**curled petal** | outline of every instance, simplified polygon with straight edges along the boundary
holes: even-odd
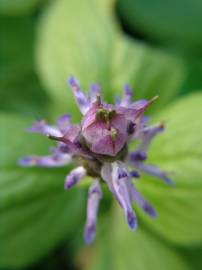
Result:
[[[132,230],[136,229],[137,225],[137,220],[131,205],[130,195],[128,191],[127,182],[129,178],[129,175],[125,168],[124,168],[117,162],[113,162],[112,165],[112,184],[117,197],[124,211],[125,216],[129,226]]]
[[[131,105],[132,91],[129,86],[130,85],[125,85],[124,88],[124,95],[120,103],[120,106],[127,107]]]
[[[68,154],[60,154],[62,155],[44,156],[40,156],[42,157],[36,156],[27,156],[18,161],[21,166],[28,167],[32,166],[47,167],[59,167],[64,166],[70,163],[71,161],[71,156]]]
[[[98,180],[95,180],[89,189],[87,207],[87,218],[84,233],[84,237],[86,244],[89,244],[94,240],[96,232],[96,226],[97,216],[100,200],[102,197],[102,191]]]
[[[162,171],[159,167],[153,165],[147,164],[141,162],[137,162],[133,164],[137,167],[136,168],[143,172],[147,174],[158,178],[162,180],[167,184],[169,185],[173,185],[173,183],[171,179],[170,179],[166,173],[167,172]]]
[[[141,141],[140,146],[139,144],[138,149],[143,151],[147,151],[150,144],[153,138],[159,133],[164,131],[164,127],[163,123],[159,123],[159,124],[153,126],[145,127],[139,132],[138,137]]]
[[[134,178],[139,178],[140,176],[140,174],[136,171],[131,171],[130,174],[131,177]]]
[[[60,130],[62,134],[65,134],[69,128],[70,126],[70,118],[71,118],[69,114],[65,114],[61,116],[57,119],[57,126],[59,130]]]
[[[75,185],[80,182],[80,181],[86,174],[86,170],[81,166],[78,167],[72,170],[66,178],[65,180],[64,187],[65,189],[69,189]]]
[[[138,151],[130,152],[128,156],[129,160],[132,162],[145,161],[147,158],[147,156],[145,152],[140,150],[141,151]]]
[[[114,166],[113,164],[105,163],[101,170],[101,174],[102,178],[107,184],[110,190],[120,205],[124,210],[125,217],[130,228],[133,230],[137,227],[137,222],[136,217],[132,209],[130,195],[129,193],[127,184],[129,175],[127,171],[120,166],[114,162]]]
[[[57,136],[62,136],[62,134],[58,128],[54,126],[48,125],[45,120],[41,120],[34,122],[34,123],[31,127],[26,129],[28,132],[38,133],[46,135]]]
[[[115,98],[115,104],[117,107],[121,105],[121,101],[122,101],[119,95],[116,95]]]
[[[90,103],[87,97],[81,90],[79,83],[74,77],[70,77],[68,81],[70,87],[72,88],[74,96],[76,100],[78,106],[82,114],[84,114],[89,110],[90,104]]]
[[[109,188],[109,189],[117,199],[118,201],[118,199],[115,192],[112,182],[112,170],[111,165],[110,163],[106,163],[102,166],[101,170],[101,174],[102,178],[107,184]]]
[[[132,201],[136,202],[144,211],[146,213],[153,218],[156,217],[156,212],[154,208],[148,203],[136,189],[130,180],[128,183],[128,189],[130,194],[131,200]]]

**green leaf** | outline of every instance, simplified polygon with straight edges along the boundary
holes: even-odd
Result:
[[[202,247],[201,245],[198,247],[186,249],[183,249],[182,251],[183,257],[184,255],[190,265],[192,266],[192,270],[197,270],[202,268],[202,260],[201,256],[202,252]]]
[[[45,113],[45,105],[48,100],[47,96],[39,82],[39,80],[34,70],[33,57],[34,26],[33,19],[30,17],[21,17],[17,18],[0,18],[0,34],[1,38],[0,49],[0,93],[2,102],[1,103],[1,111],[10,111],[28,115],[34,115],[38,117]]]
[[[181,245],[199,244],[202,240],[202,209],[201,205],[202,189],[202,168],[201,164],[202,154],[202,146],[201,142],[202,134],[202,129],[200,119],[202,112],[202,94],[196,94],[181,99],[157,115],[158,120],[164,120],[166,124],[166,131],[156,139],[150,150],[150,163],[155,164],[168,171],[176,186],[172,187],[166,186],[151,178],[145,177],[141,183],[137,183],[140,190],[145,196],[152,203],[158,212],[158,216],[156,220],[152,220],[143,215],[141,216],[147,223],[151,227],[165,238]]]
[[[134,95],[136,99],[148,98],[149,99],[154,96],[159,95],[159,99],[152,107],[152,109],[156,110],[162,107],[175,96],[184,78],[184,72],[183,64],[176,58],[171,55],[163,53],[162,51],[152,48],[142,43],[135,42],[131,39],[124,37],[117,42],[116,47],[112,61],[114,74],[111,79],[113,85],[112,89],[119,90],[123,83],[124,82],[128,82],[134,87],[135,95]],[[167,78],[171,78],[171,80],[167,80]]]
[[[188,66],[188,74],[184,84],[182,88],[183,89],[182,92],[184,95],[185,93],[187,94],[191,92],[202,91],[202,76],[201,78],[202,70],[202,64],[201,66],[202,60],[202,56],[198,55],[187,55],[185,56],[186,64],[187,68]]]
[[[72,191],[68,194],[63,191],[56,191],[51,194],[46,193],[41,196],[34,198],[16,206],[7,208],[3,211],[1,209],[0,234],[1,243],[0,246],[0,263],[1,267],[22,267],[35,262],[43,256],[47,255],[58,244],[66,240],[68,235],[74,234],[81,221],[80,215],[81,211],[83,202],[84,203],[81,191]],[[39,174],[36,176],[39,178]]]
[[[92,81],[101,84],[105,94],[109,101],[113,99],[112,94],[115,91],[119,92],[124,83],[129,83],[141,97],[150,97],[155,94],[160,94],[162,99],[162,104],[164,104],[175,95],[183,80],[184,71],[182,63],[177,59],[171,56],[153,49],[135,41],[130,39],[123,35],[113,15],[114,10],[111,1],[93,0],[88,0],[84,2],[78,0],[72,1],[60,0],[54,2],[42,17],[38,27],[37,58],[38,67],[41,78],[55,100],[58,111],[68,110],[78,117],[78,112],[72,99],[72,94],[66,84],[67,77],[74,74],[80,81],[83,88],[86,89]]]
[[[49,144],[47,139],[36,135],[26,134],[24,128],[30,124],[30,120],[23,119],[9,115],[2,114],[0,117],[1,130],[0,135],[0,146],[1,150],[0,159],[0,169],[1,167],[0,179],[0,267],[23,267],[36,261],[47,254],[57,245],[75,231],[76,225],[80,226],[80,221],[82,216],[84,201],[82,189],[76,189],[66,193],[63,189],[64,176],[68,173],[68,168],[64,169],[44,169],[22,168],[17,165],[17,160],[23,156],[29,154],[43,154],[47,153]]]
[[[187,1],[182,0],[174,1],[176,0],[166,1],[156,0],[151,2],[146,0],[118,0],[118,10],[121,17],[125,24],[135,33],[137,33],[137,31],[143,35],[148,36],[153,40],[155,39],[164,42],[168,42],[180,45],[181,48],[185,47],[197,48],[202,46],[202,30],[198,26],[202,24],[202,15],[201,17],[202,2],[199,0]]]
[[[35,10],[37,6],[43,2],[45,0],[0,0],[0,15],[19,15],[28,14]]]
[[[109,231],[107,236],[103,236],[104,240],[100,248],[97,253],[98,253],[97,257],[94,262],[92,267],[90,268],[91,270],[98,269],[107,269],[103,267],[99,266],[110,265],[110,269],[115,270],[129,269],[144,270],[148,269],[153,270],[163,270],[161,269],[170,270],[175,270],[183,269],[181,270],[189,269],[182,257],[181,258],[174,247],[167,245],[163,240],[159,239],[150,233],[140,224],[139,228],[134,232],[130,231],[125,223],[122,211],[116,206],[117,212],[113,219],[113,223]]]

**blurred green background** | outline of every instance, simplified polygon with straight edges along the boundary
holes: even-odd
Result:
[[[172,0],[168,1],[152,0],[84,0],[0,0],[0,181],[0,269],[53,270],[60,269],[81,270],[123,270],[128,269],[147,270],[194,270],[202,269],[202,173],[201,169],[202,151],[202,132],[200,115],[202,111],[202,0]],[[179,171],[179,185],[174,192],[154,185],[140,187],[156,205],[160,212],[159,223],[150,223],[141,212],[138,232],[134,234],[128,231],[112,200],[111,196],[106,190],[99,214],[98,236],[95,243],[87,248],[83,243],[82,231],[85,220],[85,210],[87,189],[85,185],[68,192],[63,191],[63,180],[69,168],[47,170],[18,168],[17,160],[25,154],[46,154],[50,142],[45,138],[35,135],[25,134],[24,129],[37,119],[45,118],[52,122],[62,113],[71,113],[75,122],[81,117],[75,105],[70,91],[66,85],[66,78],[73,74],[80,80],[82,87],[86,89],[92,81],[100,84],[107,100],[112,102],[114,94],[120,92],[123,84],[128,83],[134,88],[135,98],[148,98],[158,94],[160,98],[150,111],[155,120],[175,118],[176,132],[170,133],[155,146],[153,159],[167,167]],[[164,154],[158,154],[161,150],[171,155],[170,161],[163,161]],[[169,206],[163,204],[166,199]]]

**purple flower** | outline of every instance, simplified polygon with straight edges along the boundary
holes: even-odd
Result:
[[[136,188],[133,182],[133,178],[139,178],[142,172],[155,177],[167,184],[172,184],[172,182],[165,172],[153,165],[146,163],[148,155],[148,149],[152,140],[156,135],[164,130],[164,126],[162,123],[151,126],[148,125],[148,118],[144,114],[148,106],[156,99],[132,101],[132,92],[127,84],[124,88],[124,93],[122,99],[117,97],[115,105],[105,103],[101,98],[100,87],[95,84],[91,85],[89,93],[85,94],[80,88],[78,81],[73,76],[69,80],[69,84],[72,89],[77,104],[83,116],[81,123],[77,125],[71,123],[69,114],[59,117],[55,126],[48,125],[44,120],[36,121],[33,126],[27,129],[30,132],[35,132],[47,135],[50,138],[57,141],[56,147],[51,150],[51,155],[42,157],[34,156],[27,156],[20,160],[20,165],[25,166],[38,166],[49,167],[64,166],[75,160],[78,166],[69,173],[66,177],[64,185],[65,189],[69,189],[80,182],[87,175],[92,178],[92,184],[89,189],[87,207],[87,216],[84,234],[85,243],[89,244],[94,240],[96,232],[96,223],[99,204],[102,197],[101,183],[106,183],[109,189],[123,210],[126,222],[131,230],[137,229],[137,218],[132,205],[134,202],[147,214],[151,217],[156,217],[156,213],[152,206],[142,196]],[[136,147],[129,153],[129,143],[136,140]]]

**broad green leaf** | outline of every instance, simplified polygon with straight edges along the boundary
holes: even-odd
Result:
[[[112,89],[119,90],[123,83],[124,82],[129,82],[134,88],[134,97],[137,99],[146,98],[150,98],[154,96],[159,95],[159,99],[153,106],[152,104],[152,109],[159,109],[175,96],[177,91],[183,79],[183,67],[182,63],[176,58],[166,54],[159,50],[150,47],[142,43],[135,42],[131,39],[125,37],[119,40],[119,43],[116,44],[116,48],[112,59],[114,74],[111,79],[113,85]],[[166,80],[166,78],[171,78],[171,80]]]
[[[35,262],[45,255],[62,242],[66,240],[68,235],[70,235],[76,231],[78,226],[81,226],[81,215],[82,205],[84,202],[81,191],[72,191],[68,194],[61,190],[50,193],[52,194],[44,193],[42,196],[38,196],[20,204],[15,205],[12,207],[1,210],[0,233],[0,237],[1,241],[0,246],[0,265],[3,267],[22,267]]]
[[[34,20],[30,17],[20,17],[18,18],[0,18],[0,34],[1,38],[0,47],[0,79],[1,111],[10,111],[28,115],[34,115],[39,118],[45,111],[45,104],[48,99],[46,94],[43,90],[38,78],[34,70],[33,57],[34,26]]]
[[[0,15],[19,15],[28,14],[35,10],[37,6],[43,2],[45,1],[43,0],[0,0]]]
[[[138,32],[148,37],[149,36],[152,40],[156,39],[162,42],[178,43],[182,47],[187,47],[196,48],[202,45],[202,32],[201,27],[197,27],[202,24],[202,18],[201,14],[202,6],[202,2],[199,0],[195,0],[191,1],[187,0],[182,0],[174,1],[176,0],[166,1],[156,0],[151,2],[147,0],[118,0],[118,10],[121,17],[125,24],[127,24],[134,33]]]
[[[186,61],[186,64],[188,68],[188,74],[184,84],[182,88],[183,89],[182,92],[183,94],[192,92],[201,91],[202,87],[202,75],[201,77],[202,71],[202,57],[201,55],[197,55],[193,56],[194,55],[189,56],[189,55],[185,57]]]
[[[181,269],[184,270],[189,269],[182,257],[181,258],[174,247],[170,246],[147,231],[140,222],[139,228],[134,232],[130,231],[125,223],[121,209],[119,209],[117,205],[116,208],[120,212],[113,217],[113,223],[107,237],[104,237],[105,244],[104,241],[97,255],[97,257],[90,269],[92,270],[97,269],[106,269],[99,266],[102,265],[110,265],[110,269],[115,270],[129,269],[144,270],[150,269],[151,270],[159,270],[163,269],[168,270],[177,270]]]
[[[151,178],[145,177],[138,186],[141,192],[152,202],[158,213],[157,220],[152,220],[143,215],[141,216],[147,223],[152,228],[167,239],[181,245],[199,244],[202,240],[202,208],[201,204],[202,192],[202,168],[201,164],[202,156],[202,129],[200,119],[202,112],[202,94],[195,94],[179,100],[157,115],[156,119],[165,121],[167,128],[164,134],[160,135],[153,144],[150,151],[150,162],[159,166],[168,171],[175,184],[173,187],[166,186]]]
[[[202,173],[200,164],[200,160],[202,157],[202,147],[201,143],[202,135],[202,127],[200,121],[200,116],[202,112],[202,94],[198,93],[183,97],[176,101],[165,109],[161,111],[160,110],[154,119],[154,121],[161,120],[165,122],[166,129],[165,132],[160,135],[155,139],[150,152],[151,159],[158,159],[163,164],[173,164],[172,166],[178,167],[185,163],[182,170],[173,171],[173,176],[178,176],[176,184],[184,187],[188,186],[193,188],[196,187],[202,187]],[[180,176],[177,174],[181,171]],[[190,175],[186,175],[189,171]]]
[[[110,5],[111,1],[93,0],[89,0],[82,2],[78,0],[72,1],[59,0],[52,3],[52,6],[44,13],[38,26],[37,61],[40,77],[56,102],[55,107],[58,107],[58,111],[70,110],[76,116],[78,112],[74,104],[70,90],[66,84],[67,77],[74,74],[80,81],[83,88],[86,89],[92,81],[99,83],[102,87],[108,100],[112,100],[114,91],[120,92],[120,89],[124,83],[129,83],[135,90],[139,97],[150,97],[159,93],[162,99],[162,104],[164,104],[175,95],[181,84],[184,72],[182,63],[177,59],[171,56],[153,49],[143,44],[137,42],[126,37],[121,31],[118,24],[113,15],[113,5]]]
[[[30,119],[22,119],[12,115],[0,114],[0,121],[1,128],[0,137],[0,146],[1,150],[0,157],[0,234],[0,267],[23,267],[36,261],[47,254],[52,249],[62,241],[66,239],[68,235],[74,232],[77,225],[79,226],[82,215],[80,215],[84,204],[82,189],[76,189],[69,192],[63,191],[63,183],[65,175],[68,173],[69,168],[59,169],[46,169],[22,168],[17,165],[17,160],[23,156],[29,154],[43,154],[47,153],[49,144],[48,139],[35,134],[27,134],[24,130],[30,123]]]
[[[201,245],[198,247],[192,248],[182,249],[182,253],[185,258],[186,258],[188,262],[192,267],[191,269],[193,270],[197,270],[202,268],[202,260],[201,256],[202,252],[202,247]]]

